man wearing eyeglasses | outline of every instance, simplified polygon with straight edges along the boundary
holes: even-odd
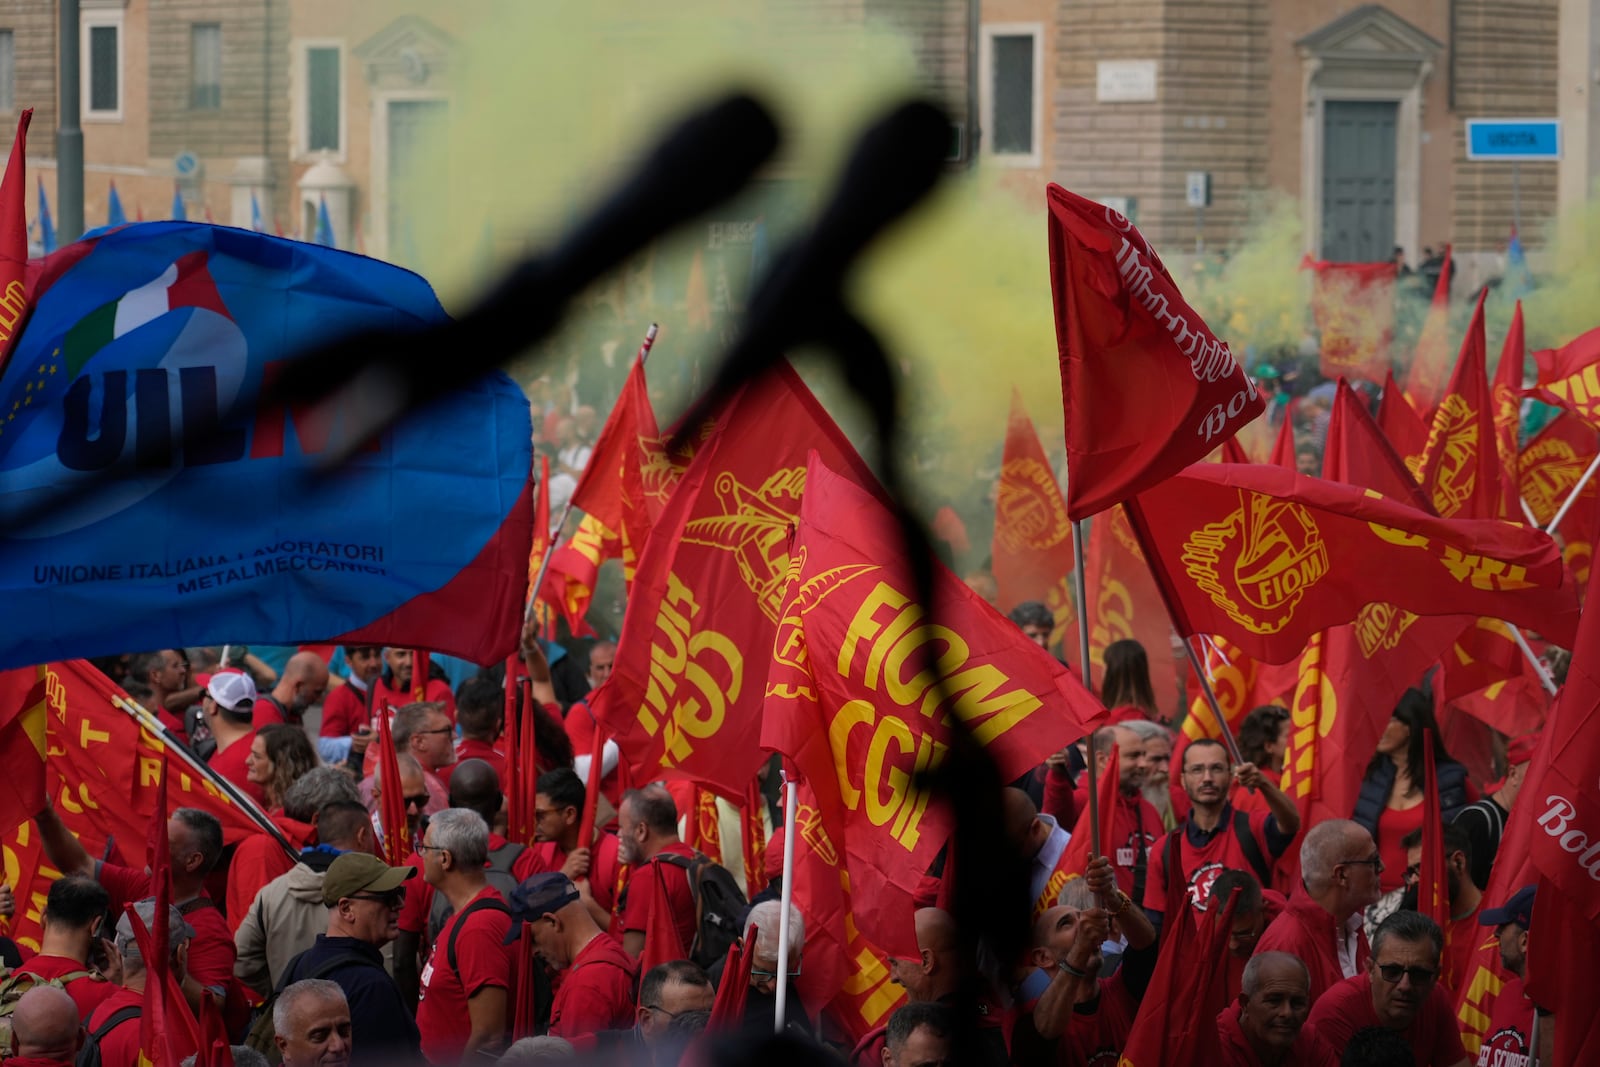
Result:
[[[396,753],[415,759],[422,769],[424,786],[429,798],[423,814],[431,815],[448,807],[448,791],[440,775],[441,770],[456,762],[453,723],[439,702],[420,702],[406,705],[395,712],[391,724],[391,735]],[[373,775],[381,764],[381,756],[369,747],[367,766]]]
[[[1314,1004],[1335,984],[1360,974],[1370,955],[1362,924],[1362,911],[1381,896],[1379,876],[1384,866],[1371,835],[1364,827],[1350,820],[1327,820],[1309,829],[1301,845],[1302,884],[1295,889],[1285,910],[1267,926],[1257,945],[1256,952],[1283,951],[1305,962],[1311,978],[1310,994]]]
[[[599,929],[573,882],[564,873],[552,872],[534,875],[520,885],[511,898],[514,920],[511,936],[516,937],[522,921],[529,922],[533,944],[519,946],[517,952],[532,951],[553,968],[562,972],[551,1010],[548,1033],[572,1040],[625,1026],[635,1017],[635,986],[639,966],[615,938]]]
[[[1226,869],[1253,871],[1261,884],[1270,884],[1272,863],[1287,850],[1299,828],[1300,818],[1293,802],[1253,764],[1247,762],[1233,768],[1225,746],[1212,739],[1198,739],[1187,746],[1183,753],[1181,775],[1192,808],[1182,824],[1152,847],[1143,905],[1158,929],[1171,889],[1167,872],[1176,864],[1173,876],[1191,907],[1198,913],[1205,910],[1212,882]],[[1235,810],[1228,797],[1231,782],[1260,792],[1269,810],[1252,814]]]
[[[1482,940],[1478,926],[1478,912],[1482,903],[1482,894],[1471,878],[1471,841],[1465,831],[1456,824],[1445,824],[1442,835],[1447,899],[1450,920],[1446,928],[1446,945],[1440,983],[1452,995],[1460,992],[1467,982],[1476,952]],[[1405,836],[1400,843],[1406,850],[1408,865],[1404,872],[1404,886],[1400,907],[1409,910],[1418,910],[1423,845],[1421,828]]]
[[[745,999],[745,1024],[752,1032],[771,1033],[776,1015],[776,989],[781,980],[787,985],[786,1032],[798,1035],[809,1035],[812,1031],[811,1023],[800,1004],[795,980],[801,973],[805,934],[804,920],[799,910],[791,904],[789,914],[789,948],[786,977],[779,977],[778,960],[780,941],[781,901],[767,900],[753,906],[746,917],[743,941],[747,950],[753,953],[748,992]]]
[[[420,1034],[394,980],[385,972],[382,950],[398,934],[398,915],[406,884],[417,873],[413,867],[390,867],[367,851],[347,851],[335,857],[322,876],[321,900],[328,910],[326,932],[317,936],[313,945],[290,962],[279,979],[280,988],[311,976],[335,982],[343,991],[351,1012],[352,1064],[414,1063],[420,1052]]]
[[[1414,1051],[1417,1067],[1466,1067],[1470,1061],[1461,1040],[1450,997],[1438,983],[1444,934],[1431,919],[1413,911],[1397,911],[1384,920],[1374,934],[1372,955],[1365,973],[1337,984],[1315,1003],[1309,1021],[1318,1035],[1341,1054],[1355,1032],[1368,1027],[1382,1027],[1401,1034]]]

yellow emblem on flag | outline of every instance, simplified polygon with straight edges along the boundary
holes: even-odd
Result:
[[[1477,420],[1478,414],[1460,394],[1452,393],[1446,396],[1434,418],[1423,454],[1431,459],[1443,449],[1435,469],[1432,501],[1440,516],[1447,518],[1459,513],[1472,497],[1476,483],[1476,458],[1480,444]]]
[[[779,620],[789,565],[788,542],[797,517],[806,474],[804,465],[777,470],[758,488],[752,490],[727,470],[717,476],[713,486],[724,513],[688,521],[682,541],[727,550],[735,554],[741,578],[756,596],[760,608],[774,624]]]
[[[1557,437],[1532,444],[1522,455],[1520,473],[1520,490],[1535,518],[1542,523],[1549,522],[1581,477],[1586,465],[1569,443]]]
[[[1362,609],[1355,622],[1355,632],[1363,657],[1369,659],[1377,652],[1396,648],[1405,632],[1419,618],[1415,614],[1386,603],[1372,602]]]
[[[1308,509],[1262,494],[1240,490],[1241,507],[1222,520],[1194,531],[1185,543],[1181,558],[1187,573],[1229,617],[1255,634],[1276,634],[1289,623],[1307,591],[1329,572],[1326,544]]]
[[[1005,551],[1013,554],[1023,549],[1044,550],[1061,543],[1069,534],[1070,524],[1059,490],[1049,469],[1033,458],[1024,457],[1010,460],[1004,464],[998,486],[997,510],[1003,521],[997,524],[997,534]]]

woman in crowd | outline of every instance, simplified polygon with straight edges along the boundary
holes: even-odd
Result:
[[[286,724],[271,724],[261,728],[252,740],[246,766],[248,779],[263,789],[267,799],[266,807],[269,812],[281,809],[285,792],[300,776],[319,763],[314,747],[303,728]]]
[[[1264,772],[1281,773],[1283,769],[1283,759],[1288,739],[1286,725],[1290,717],[1289,710],[1277,705],[1263,705],[1252,710],[1241,723],[1237,739],[1243,760],[1254,764]]]
[[[1112,708],[1128,705],[1136,707],[1149,719],[1158,719],[1159,715],[1151,681],[1147,656],[1144,648],[1137,640],[1126,639],[1113,642],[1106,648],[1104,656],[1104,676],[1100,694],[1105,707]]]

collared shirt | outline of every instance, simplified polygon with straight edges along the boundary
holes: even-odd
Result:
[[[1031,871],[1030,896],[1036,900],[1043,893],[1070,839],[1070,833],[1062,828],[1053,816],[1041,814],[1037,818],[1050,828],[1050,833],[1046,840],[1034,857]]]
[[[1352,978],[1362,971],[1359,958],[1359,949],[1363,927],[1363,916],[1359,911],[1348,919],[1335,939],[1340,969],[1345,978]]]

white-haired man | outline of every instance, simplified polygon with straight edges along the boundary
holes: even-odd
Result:
[[[781,901],[767,900],[754,905],[747,916],[744,938],[745,951],[753,953],[745,1014],[745,1024],[755,1032],[771,1032],[775,1021],[777,983],[784,980],[787,985],[786,1028],[798,1033],[810,1033],[811,1023],[801,1010],[794,980],[801,972],[805,932],[803,919],[798,909],[791,905],[789,915],[787,975],[779,978],[779,960]],[[714,968],[712,978],[718,979]]]
[[[344,992],[337,983],[324,979],[307,979],[288,985],[278,997],[273,1006],[274,1040],[284,1067],[347,1067],[353,1045],[350,1013]]]
[[[1301,959],[1310,974],[1310,996],[1313,1004],[1331,987],[1364,971],[1370,951],[1362,927],[1362,910],[1378,900],[1383,865],[1374,841],[1366,829],[1351,820],[1327,820],[1309,829],[1301,846],[1302,885],[1295,890],[1286,909],[1267,927],[1257,944],[1256,952],[1282,951]]]

